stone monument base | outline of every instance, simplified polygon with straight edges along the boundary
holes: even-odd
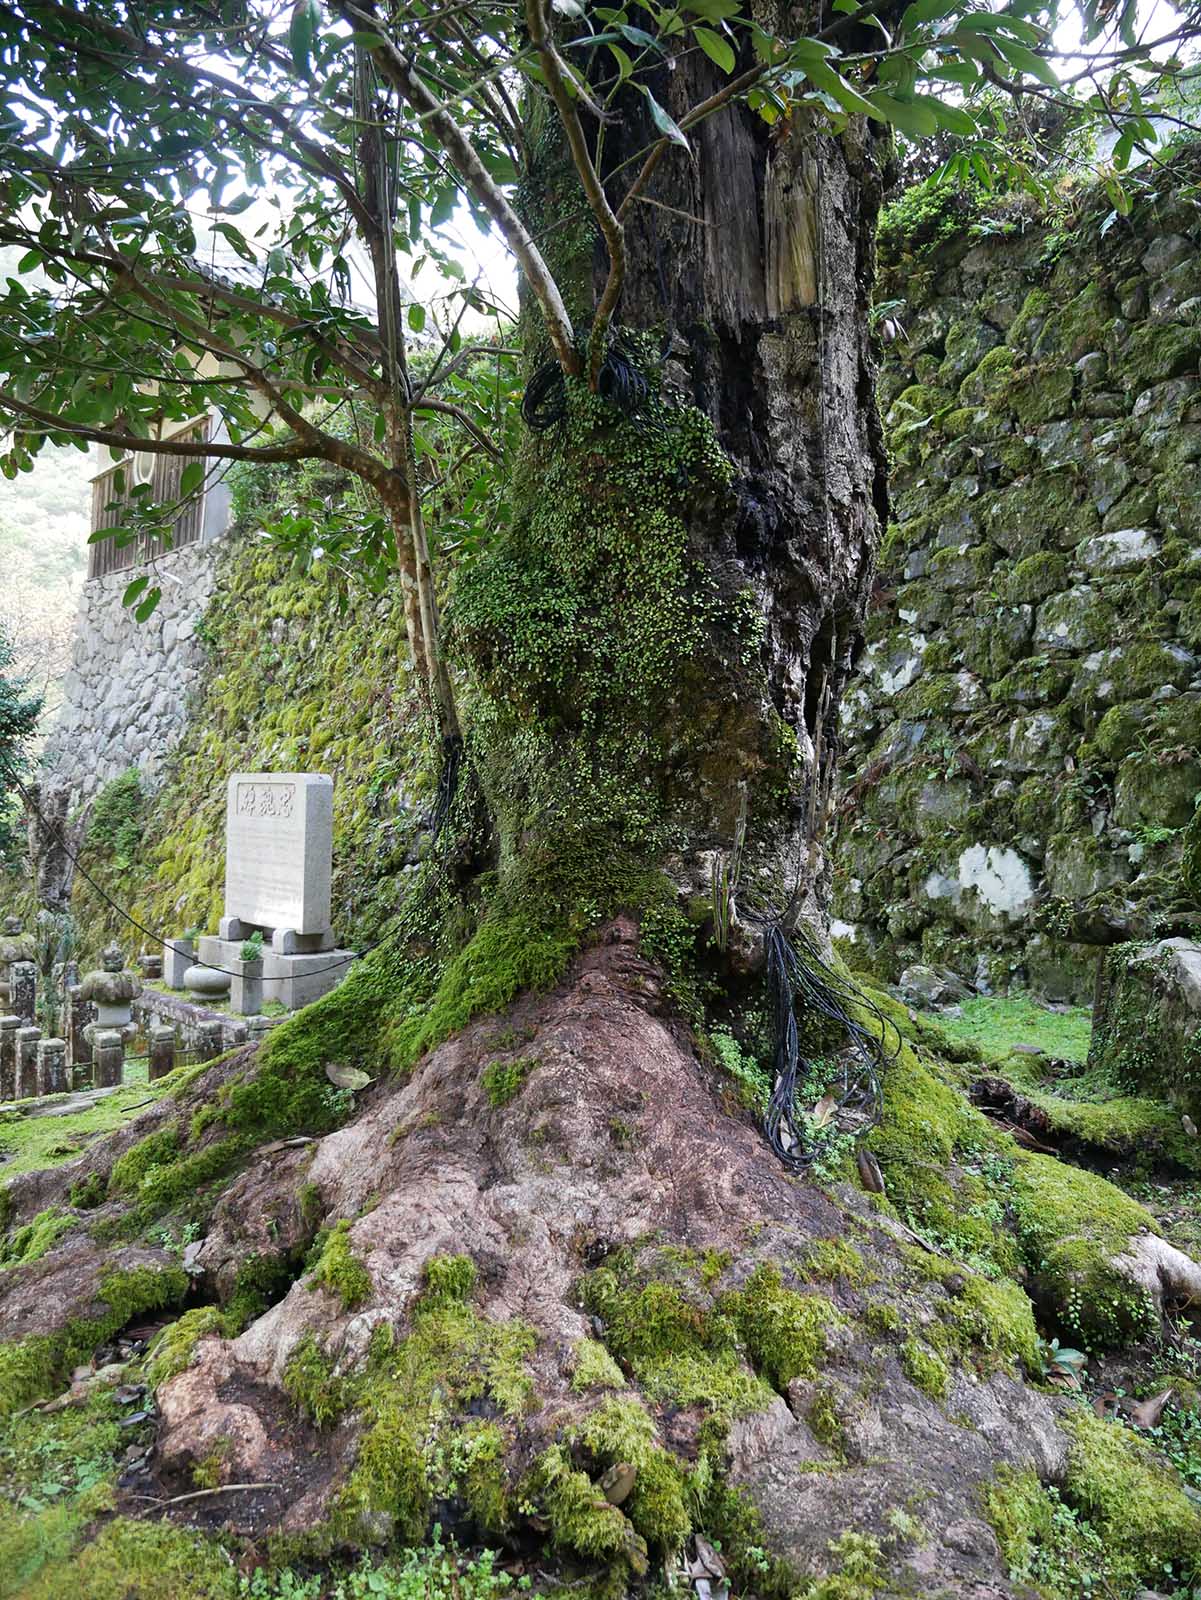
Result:
[[[263,1001],[278,1001],[290,1010],[296,1010],[312,1002],[331,990],[345,977],[355,956],[354,952],[335,948],[319,952],[288,955],[279,953],[269,947],[264,947],[262,958]],[[236,968],[241,958],[242,940],[225,940],[219,937],[203,936],[198,942],[198,960],[202,963],[228,969]]]
[[[320,953],[335,950],[335,940],[332,928],[321,932],[301,933],[292,928],[280,927],[274,929],[251,924],[237,917],[223,916],[219,921],[219,938],[226,942],[246,941],[255,933],[261,933],[271,948],[281,955]]]

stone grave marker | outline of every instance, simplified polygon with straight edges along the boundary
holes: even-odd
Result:
[[[331,990],[346,973],[355,953],[337,949],[331,923],[332,779],[321,773],[234,773],[227,782],[225,904],[218,937],[201,937],[197,964],[237,973],[230,1008],[245,1015],[259,1012],[264,1001],[277,1001],[292,1011]],[[259,976],[242,963],[242,944],[257,932],[263,935],[261,989],[253,980]]]
[[[279,954],[308,953],[332,948],[330,881],[332,848],[332,779],[323,774],[299,773],[233,774],[227,782],[225,912],[219,934],[226,942],[247,939],[256,929],[272,931],[272,948]]]

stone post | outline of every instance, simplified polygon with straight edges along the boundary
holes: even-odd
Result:
[[[37,1042],[36,1049],[38,1093],[42,1095],[65,1093],[68,1088],[66,1050],[66,1041],[58,1038],[45,1038]]]
[[[255,1042],[260,1042],[276,1024],[277,1019],[258,1014],[249,1018],[247,1025],[250,1039]]]
[[[253,1016],[261,1013],[263,998],[263,959],[239,960],[232,963],[233,975],[230,990],[230,1007],[234,1013],[244,1016]]]
[[[36,1013],[36,968],[32,962],[20,961],[13,963],[10,968],[10,1009],[22,1019],[23,1024],[29,1026],[33,1025]]]
[[[195,1028],[195,1054],[197,1061],[211,1060],[221,1054],[223,1050],[222,1026],[219,1020],[199,1022]]]
[[[67,997],[67,1033],[69,1057],[73,1072],[77,1078],[90,1079],[93,1062],[92,1044],[88,1035],[88,1026],[93,1019],[94,1009],[91,1002],[83,998],[81,987],[77,983],[69,989]]]
[[[33,1098],[38,1093],[37,1074],[37,1044],[41,1037],[41,1030],[35,1026],[22,1026],[16,1030],[16,1098]]]
[[[148,1048],[149,1055],[148,1076],[151,1082],[173,1071],[175,1060],[175,1028],[171,1025],[156,1025],[149,1031]]]
[[[124,1050],[124,1041],[120,1031],[113,1029],[102,1029],[93,1035],[93,1045],[95,1072],[95,1083],[98,1088],[118,1087],[122,1081]]]
[[[8,1101],[14,1099],[16,1094],[16,1033],[21,1024],[19,1018],[14,1015],[0,1017],[0,1100]]]
[[[195,940],[181,937],[164,942],[162,956],[162,976],[168,987],[174,990],[183,990],[186,986],[183,973],[195,962]]]
[[[247,1042],[249,1035],[249,1027],[247,1022],[229,1020],[223,1024],[223,1047],[228,1050]]]

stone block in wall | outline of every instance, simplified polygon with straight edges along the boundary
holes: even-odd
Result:
[[[1182,828],[1191,820],[1197,794],[1201,792],[1201,758],[1185,756],[1166,761],[1160,755],[1139,751],[1128,756],[1119,767],[1114,787],[1113,821],[1120,827],[1134,829],[1145,827]]]
[[[1087,585],[1076,585],[1063,594],[1051,596],[1039,605],[1035,614],[1033,641],[1035,648],[1042,651],[1079,653],[1096,649],[1114,637],[1115,619],[1112,607],[1098,589]]]
[[[1148,944],[1119,946],[1109,954],[1095,1018],[1090,1064],[1103,1068],[1122,1081],[1156,1096],[1173,1098],[1201,1117],[1201,946],[1182,938],[1172,938]]]
[[[1089,573],[1100,576],[1138,569],[1158,554],[1161,547],[1160,540],[1147,528],[1126,528],[1105,533],[1082,543],[1076,553],[1076,561]]]
[[[1052,896],[1073,904],[1080,904],[1098,895],[1125,885],[1134,873],[1128,858],[1091,834],[1062,833],[1048,840],[1045,862],[1047,885]]]

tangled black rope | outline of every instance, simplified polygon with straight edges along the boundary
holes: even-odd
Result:
[[[901,1034],[868,997],[830,967],[802,932],[790,937],[776,920],[764,928],[768,984],[772,1002],[774,1031],[773,1088],[764,1117],[764,1135],[782,1163],[794,1170],[802,1170],[815,1162],[829,1141],[821,1137],[822,1127],[860,1135],[879,1122],[882,1109],[881,1071],[900,1053]],[[822,1098],[832,1101],[820,1124],[815,1125],[806,1108],[798,1104],[798,1083],[802,1067],[796,1016],[798,1004],[839,1025],[846,1033],[849,1045],[838,1053],[838,1076]],[[862,1009],[880,1025],[878,1035],[852,1015],[852,1007]],[[890,1050],[886,1044],[889,1029],[896,1034],[896,1044]]]
[[[651,398],[651,385],[631,353],[617,336],[610,341],[597,378],[597,393],[628,419],[648,426],[650,419],[644,414]],[[563,371],[558,359],[550,359],[537,369],[527,385],[521,407],[523,419],[532,431],[547,431],[564,420],[567,412],[567,390]]]

